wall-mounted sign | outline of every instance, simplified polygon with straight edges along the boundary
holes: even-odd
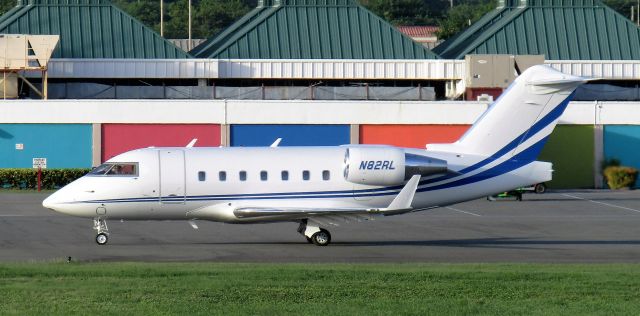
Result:
[[[33,161],[33,168],[39,168],[46,169],[47,167],[47,158],[33,158],[32,163]]]
[[[18,150],[23,150],[24,148],[24,144],[20,143],[16,143],[18,144],[15,144],[15,149]]]

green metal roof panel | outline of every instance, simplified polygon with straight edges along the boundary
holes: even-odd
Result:
[[[15,7],[0,18],[0,33],[13,34],[60,35],[60,42],[53,54],[53,58],[161,58],[189,58],[189,55],[137,20],[116,7],[106,0],[30,0],[21,2]]]
[[[511,12],[490,23],[481,31],[469,29],[437,47],[435,51],[445,58],[460,59],[469,54],[512,54],[516,55],[533,54],[543,54],[548,60],[635,60],[640,59],[640,28],[621,15],[597,0],[522,0],[518,7],[510,8]],[[493,11],[506,11],[506,7]]]
[[[438,56],[401,33],[388,23],[351,0],[284,0],[266,1],[259,1],[258,7],[218,35],[204,42],[190,52],[194,56],[201,58],[275,59],[434,59]]]

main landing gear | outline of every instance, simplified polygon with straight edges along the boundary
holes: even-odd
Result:
[[[329,231],[314,225],[315,224],[309,224],[307,219],[301,221],[297,231],[305,237],[308,243],[312,243],[318,246],[327,246],[331,241],[331,235]]]
[[[105,220],[100,218],[95,218],[94,221],[94,225],[93,229],[97,231],[97,234],[95,239],[98,245],[104,245],[108,242],[108,238],[109,234],[107,225]]]

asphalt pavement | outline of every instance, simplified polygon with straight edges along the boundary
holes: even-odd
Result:
[[[329,228],[332,234],[332,244],[327,247],[310,246],[296,231],[297,223],[237,225],[198,221],[199,229],[195,230],[185,221],[109,221],[110,238],[108,245],[100,246],[95,243],[91,220],[67,216],[42,208],[41,201],[51,193],[0,192],[0,262],[50,261],[65,260],[70,257],[75,261],[164,261],[265,262],[351,262],[355,263],[426,262],[511,262],[588,263],[640,262],[640,191],[590,191],[586,190],[524,195],[524,201],[489,201],[482,199],[431,210],[359,223],[344,224]]]

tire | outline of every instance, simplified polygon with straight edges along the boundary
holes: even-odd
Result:
[[[318,246],[327,246],[331,241],[331,237],[330,232],[324,229],[321,229],[320,231],[313,234],[311,238],[313,243]]]
[[[103,245],[107,244],[108,240],[108,236],[104,233],[99,233],[101,234],[97,234],[96,239],[96,243],[99,245]]]
[[[546,185],[543,183],[539,183],[535,185],[534,189],[536,194],[542,194],[546,192]]]

